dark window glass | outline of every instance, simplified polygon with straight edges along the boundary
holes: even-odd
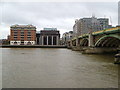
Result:
[[[26,36],[31,36],[31,34],[30,34]]]
[[[28,35],[32,33],[30,32],[28,32]]]
[[[23,36],[25,35],[20,35]]]
[[[27,37],[27,40],[31,40],[31,37]]]
[[[21,37],[21,40],[24,40],[24,37]]]
[[[14,40],[17,40],[17,37],[14,37]]]
[[[25,32],[21,32],[22,36],[24,33]]]

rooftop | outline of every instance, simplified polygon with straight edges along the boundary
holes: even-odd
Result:
[[[55,30],[56,32],[57,28],[44,28],[44,30],[49,30],[47,31],[51,30]]]
[[[12,27],[36,27],[32,25],[31,24],[25,25],[20,25],[16,24],[11,26]]]

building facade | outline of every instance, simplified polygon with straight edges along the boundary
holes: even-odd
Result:
[[[73,27],[73,37],[80,35],[81,35],[81,29],[80,31],[81,27],[81,24],[80,20],[76,19],[75,22],[74,26]]]
[[[34,45],[36,42],[36,27],[32,25],[12,25],[10,28],[10,45]]]
[[[74,36],[78,36],[83,34],[87,34],[87,33],[101,30],[107,29],[112,27],[113,26],[109,25],[109,19],[107,18],[97,18],[93,16],[90,18],[83,18],[75,21],[75,23],[73,27],[73,32]]]
[[[59,45],[60,43],[60,34],[58,30],[56,29],[58,28],[44,28],[44,29],[40,31],[40,38],[38,34],[39,40],[39,45]]]
[[[71,31],[63,33],[62,38],[62,45],[67,45],[67,42],[72,39],[73,35],[73,31]]]
[[[40,43],[40,31],[37,31],[36,34],[36,44],[39,45]]]

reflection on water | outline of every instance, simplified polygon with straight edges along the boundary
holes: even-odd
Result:
[[[6,49],[4,48],[2,53],[3,59],[3,88],[117,88],[118,86],[118,66],[113,64],[114,56],[112,55],[92,55],[82,54],[79,52],[66,49],[59,49],[31,48],[12,48]]]

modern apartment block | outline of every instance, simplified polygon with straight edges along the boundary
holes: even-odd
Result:
[[[37,36],[37,41],[39,41],[39,45],[59,45],[60,39],[60,34],[58,30],[56,29],[58,28],[44,28],[44,29],[40,31],[40,35],[39,32]]]
[[[81,24],[80,20],[76,19],[75,22],[74,26],[73,27],[73,37],[80,35],[81,35]]]
[[[36,41],[36,27],[32,25],[12,25],[10,28],[10,45],[34,45]]]
[[[97,31],[107,29],[112,27],[113,26],[109,25],[109,19],[107,18],[97,18],[93,16],[90,18],[84,18],[77,20],[75,20],[75,23],[73,27],[73,32],[74,36],[82,35],[83,34],[88,34],[86,33]]]

